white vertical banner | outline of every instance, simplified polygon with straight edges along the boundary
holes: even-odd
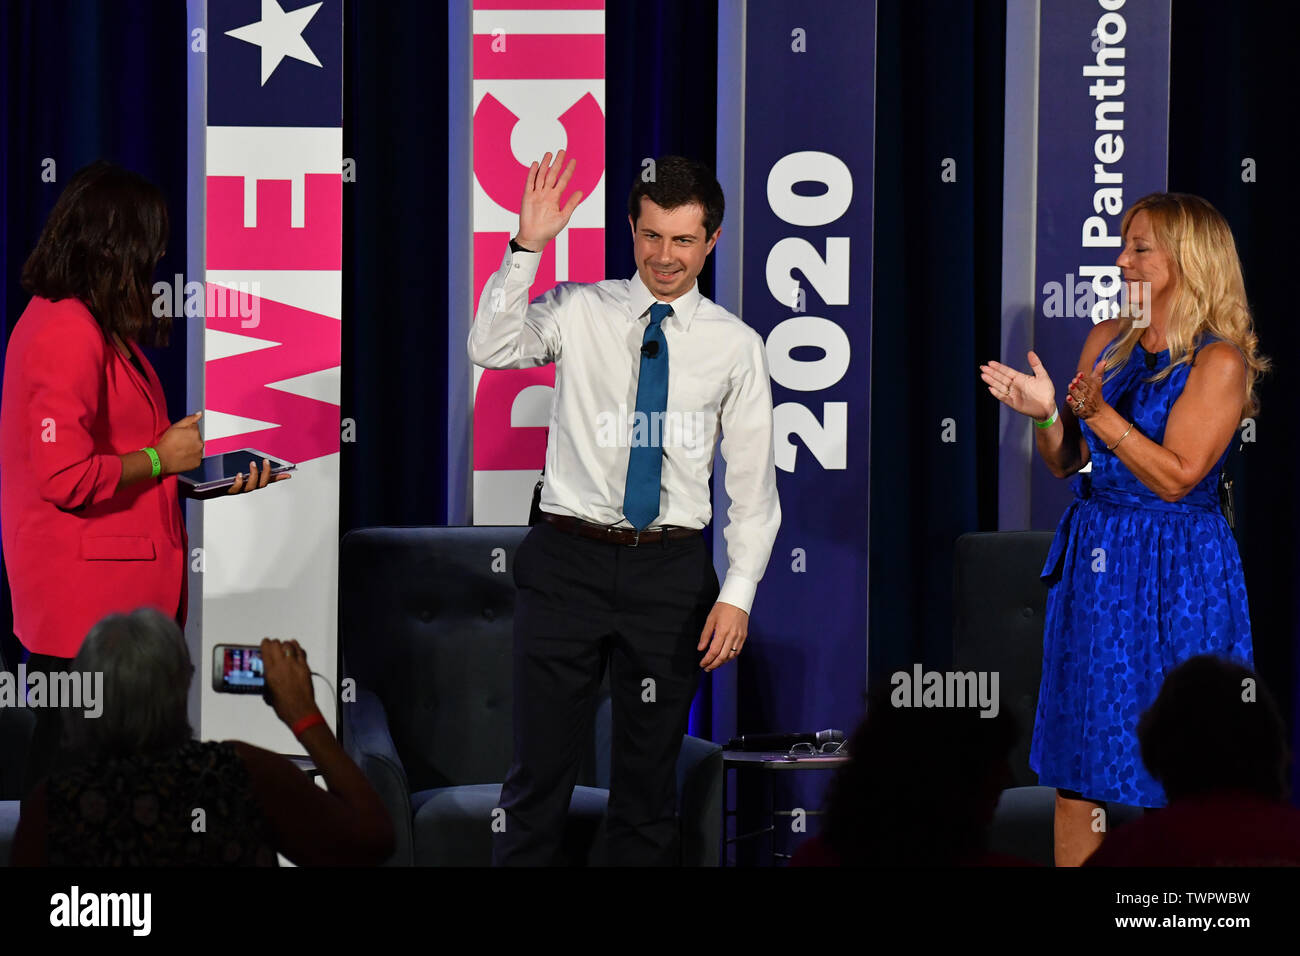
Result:
[[[190,587],[201,595],[201,660],[195,666],[201,685],[201,735],[208,739],[238,738],[284,753],[302,752],[296,740],[259,698],[213,691],[214,649],[219,644],[258,644],[263,637],[297,640],[307,652],[310,666],[329,682],[316,681],[317,701],[331,727],[336,724],[333,688],[337,685],[337,609],[342,237],[342,0],[208,0],[202,38],[206,46],[205,130],[201,197],[191,197],[191,215],[203,218],[203,273],[196,313],[203,315],[203,430],[206,457],[250,447],[298,466],[292,478],[260,491],[190,506],[202,523],[190,556]]]
[[[562,281],[594,282],[604,279],[605,65],[604,0],[474,0],[467,32],[450,34],[452,60],[470,53],[472,94],[466,103],[452,102],[449,129],[472,128],[472,200],[473,264],[463,281],[472,282],[472,311],[517,229],[524,180],[531,162],[562,149],[578,163],[567,192],[582,191],[583,198],[565,230],[545,249],[530,297],[538,296]],[[517,525],[526,523],[533,486],[543,468],[555,377],[554,365],[518,370],[485,370],[470,366],[464,345],[469,326],[452,326],[465,332],[450,350],[451,379],[469,382],[468,402],[450,402],[451,434],[463,432],[462,416],[472,407],[472,514],[473,524]],[[466,241],[463,234],[451,236],[452,246]]]

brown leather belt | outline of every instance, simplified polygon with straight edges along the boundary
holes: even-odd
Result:
[[[670,540],[699,535],[702,530],[682,527],[669,527],[661,529],[639,531],[632,529],[616,528],[585,521],[571,516],[559,515],[542,511],[539,518],[565,532],[595,540],[635,547],[648,543],[661,543],[665,540]]]

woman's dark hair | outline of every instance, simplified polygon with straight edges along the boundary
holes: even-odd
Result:
[[[665,210],[672,210],[686,205],[697,204],[702,207],[706,241],[713,236],[722,223],[725,207],[723,191],[710,168],[703,164],[680,156],[665,156],[654,161],[653,174],[648,181],[639,175],[629,194],[628,211],[634,226],[639,218],[643,195]]]
[[[1137,728],[1142,759],[1151,775],[1163,785],[1169,801],[1223,791],[1247,791],[1279,802],[1287,798],[1286,771],[1289,761],[1284,724],[1271,693],[1251,670],[1233,661],[1209,655],[1197,655],[1168,673],[1154,703],[1140,717]]]
[[[31,294],[55,301],[75,297],[85,305],[107,335],[116,332],[121,338],[151,345],[168,344],[172,318],[153,316],[151,276],[166,248],[169,228],[165,199],[158,188],[138,174],[100,159],[76,172],[59,197],[21,274],[22,287]]]

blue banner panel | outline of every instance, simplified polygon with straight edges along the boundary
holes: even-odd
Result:
[[[741,714],[761,712],[765,726],[740,725],[741,732],[841,728],[850,733],[863,714],[867,664],[868,476],[874,156],[875,4],[848,0],[804,5],[755,0],[746,7],[742,318],[765,338],[772,382],[778,484],[783,520],[749,625],[763,700],[741,702]]]
[[[209,4],[208,15],[208,126],[337,127],[342,125],[343,0],[320,2],[285,0],[265,4],[259,0],[228,0]]]
[[[1143,195],[1166,189],[1168,132],[1170,0],[1042,0],[1040,30],[1035,291],[1038,299],[1033,347],[1051,375],[1061,406],[1088,333],[1095,323],[1114,316],[1119,303],[1120,281],[1115,261],[1122,249],[1120,230],[1124,211]],[[1031,478],[1031,528],[1053,530],[1073,495],[1069,483],[1053,478],[1039,457],[1034,454]],[[1005,361],[1027,372],[1025,355],[1007,355]]]

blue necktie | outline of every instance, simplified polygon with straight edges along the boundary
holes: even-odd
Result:
[[[660,488],[662,457],[662,429],[652,428],[653,415],[666,411],[668,384],[668,348],[660,322],[673,310],[669,304],[656,303],[650,307],[650,320],[643,337],[635,412],[645,415],[643,427],[634,430],[634,437],[644,437],[646,442],[631,446],[625,489],[623,510],[628,521],[638,530],[646,528],[660,513]],[[660,443],[649,444],[649,436],[659,432]]]

